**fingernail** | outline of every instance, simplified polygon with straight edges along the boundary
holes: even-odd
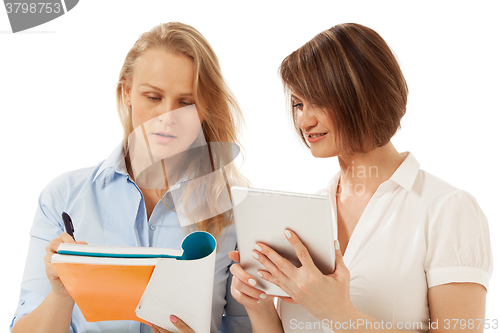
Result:
[[[259,272],[257,272],[257,275],[262,278],[263,278],[263,275]]]
[[[292,238],[290,237],[292,236],[289,230],[285,230],[285,232],[284,232],[286,237],[288,238]]]
[[[256,280],[255,280],[251,278],[248,280],[248,283],[253,286],[256,286],[257,283]]]
[[[253,251],[252,255],[255,259],[259,259],[259,257],[258,253],[254,252]]]
[[[82,241],[77,241],[77,244],[84,244],[84,242]]]
[[[173,315],[171,315],[170,318],[170,320],[172,323],[176,323],[177,322],[177,318]]]
[[[340,241],[336,240],[334,242],[335,250],[339,250],[340,249],[339,242]]]
[[[254,247],[257,251],[262,252],[262,248],[258,245],[254,245],[256,246]]]
[[[149,322],[146,323],[151,327],[152,327],[152,324]]]
[[[265,293],[261,293],[260,296],[261,299],[266,299],[267,295]]]
[[[261,300],[257,300],[257,304],[260,304],[261,302]]]

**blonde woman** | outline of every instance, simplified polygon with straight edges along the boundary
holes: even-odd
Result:
[[[237,248],[231,209],[227,205],[229,184],[247,184],[245,178],[230,164],[234,147],[238,142],[239,127],[242,119],[240,110],[222,76],[217,57],[206,39],[193,27],[180,23],[160,24],[141,36],[127,55],[120,74],[116,92],[119,113],[124,129],[124,139],[106,160],[94,167],[68,172],[53,180],[42,192],[32,228],[29,252],[21,288],[20,301],[11,325],[12,332],[154,332],[168,331],[133,321],[112,321],[87,323],[49,261],[61,242],[75,242],[64,230],[61,213],[66,211],[73,220],[76,239],[95,245],[140,246],[180,248],[180,243],[188,232],[195,229],[211,232],[218,240],[213,296],[211,332],[251,332],[245,310],[226,293],[231,262],[227,253]],[[166,314],[181,332],[193,332],[174,314]],[[183,188],[181,199],[176,200],[173,187]],[[187,181],[194,178],[206,180],[197,183]]]
[[[291,110],[297,134],[316,158],[338,157],[340,170],[319,193],[330,196],[334,208],[338,239],[335,243],[336,255],[336,270],[325,275],[316,267],[307,250],[293,230],[284,230],[284,235],[296,252],[302,266],[297,268],[265,244],[257,243],[252,255],[262,264],[261,277],[281,287],[292,298],[281,298],[276,309],[271,299],[255,287],[257,281],[238,265],[230,267],[233,273],[232,292],[235,299],[246,306],[255,332],[397,332],[401,331],[424,332],[483,332],[484,324],[486,294],[493,268],[488,223],[476,200],[467,192],[456,188],[421,169],[416,157],[410,152],[398,152],[390,141],[398,128],[405,112],[408,92],[406,82],[395,57],[382,37],[370,28],[357,24],[340,24],[322,32],[283,60],[280,69],[281,78],[290,95]],[[238,260],[238,252],[231,252],[231,258]]]

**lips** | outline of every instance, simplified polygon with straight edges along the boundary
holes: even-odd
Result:
[[[311,143],[315,143],[323,139],[328,133],[306,133],[306,137],[308,142]]]
[[[167,132],[156,132],[152,134],[162,137],[171,138],[175,138],[177,137],[172,134]]]
[[[170,133],[166,132],[156,132],[152,134],[157,143],[164,145],[168,144],[174,140],[178,138],[177,137]]]

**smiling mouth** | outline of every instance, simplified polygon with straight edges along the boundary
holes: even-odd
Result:
[[[327,134],[328,133],[321,133],[323,134],[318,134],[308,135],[309,138],[314,138],[321,137]]]

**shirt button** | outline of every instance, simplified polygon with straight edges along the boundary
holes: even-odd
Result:
[[[23,299],[20,304],[23,305],[25,304],[25,301]]]
[[[150,228],[153,232],[154,231],[156,230],[156,226],[155,225],[151,225]]]

